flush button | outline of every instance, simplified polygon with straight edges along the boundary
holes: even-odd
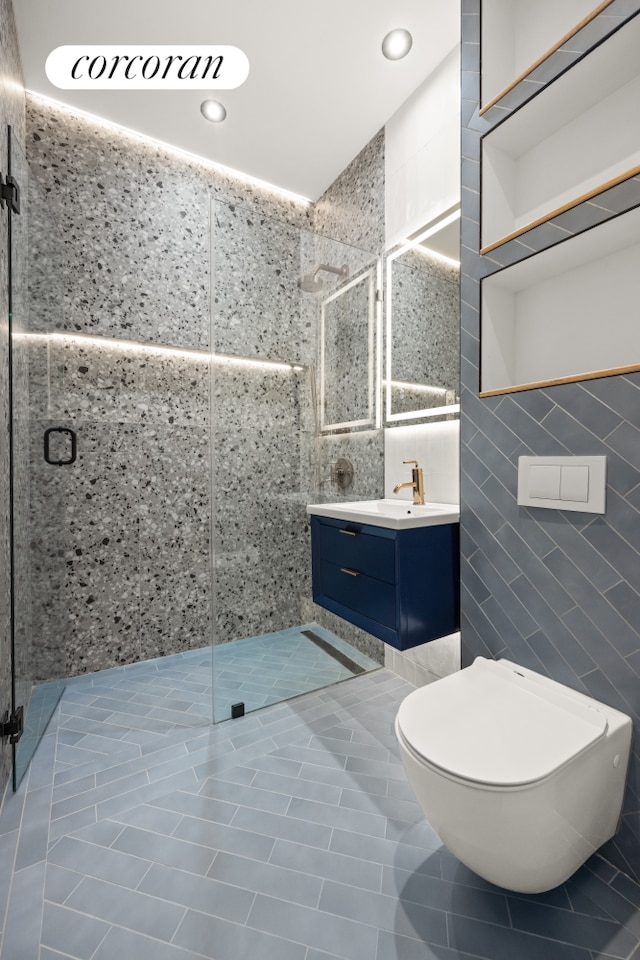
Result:
[[[529,471],[529,496],[536,499],[552,499],[556,500],[560,498],[561,476],[561,467],[554,465],[531,465]]]
[[[560,499],[565,500],[583,502],[588,502],[589,479],[589,470],[588,466],[561,466],[560,495]]]

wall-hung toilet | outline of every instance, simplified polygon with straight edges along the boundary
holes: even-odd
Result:
[[[431,826],[454,855],[483,878],[508,889],[532,894],[553,888],[567,879],[596,849],[615,834],[621,812],[631,741],[631,719],[618,711],[547,678],[505,660],[493,661],[478,657],[470,667],[412,692],[401,704],[396,719],[396,733],[408,778]]]

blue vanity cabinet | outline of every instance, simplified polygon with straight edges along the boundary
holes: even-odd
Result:
[[[311,521],[313,598],[316,603],[401,650],[447,635],[459,629],[459,523],[446,523],[400,530],[313,515]]]

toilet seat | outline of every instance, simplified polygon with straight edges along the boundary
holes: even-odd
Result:
[[[519,787],[547,778],[606,734],[607,717],[594,706],[590,698],[504,660],[492,661],[478,657],[472,666],[413,692],[401,704],[397,717],[397,727],[406,743],[418,757],[450,777],[498,788]]]

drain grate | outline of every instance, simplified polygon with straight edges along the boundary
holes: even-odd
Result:
[[[355,675],[365,673],[366,669],[354,661],[323,638],[310,630],[302,630],[301,633],[346,668],[350,670]]]

